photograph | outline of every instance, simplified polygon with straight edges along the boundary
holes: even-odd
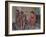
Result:
[[[40,29],[40,7],[19,7],[13,6],[12,9],[12,30],[27,30],[36,29]]]
[[[5,36],[14,36],[18,35],[16,36],[21,35],[32,35],[41,34],[45,34],[45,3],[37,2],[28,2],[14,1],[5,1]]]

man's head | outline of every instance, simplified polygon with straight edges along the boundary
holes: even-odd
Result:
[[[30,15],[35,15],[35,12],[33,11],[29,12],[32,14]]]

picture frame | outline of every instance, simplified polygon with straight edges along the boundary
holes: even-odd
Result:
[[[36,34],[45,34],[45,3],[40,3],[40,2],[25,2],[24,1],[22,2],[22,1],[5,1],[5,36],[18,36],[18,35],[36,35]],[[14,20],[14,16],[12,16],[17,14],[14,14],[14,11],[16,11],[16,9],[19,9],[21,13],[21,9],[23,12],[24,10],[27,11],[25,12],[26,15],[26,12],[27,12],[27,16],[28,16],[28,13],[31,14],[28,11],[33,9],[36,12],[37,15],[40,15],[36,17],[39,17],[39,23],[41,24],[39,26],[41,27],[38,29],[36,28],[36,30],[34,29],[33,31],[32,29],[26,30],[26,29],[23,30],[23,29],[21,30],[21,29],[16,30],[16,29],[13,28],[12,30],[12,26],[14,27],[12,24],[13,24],[14,21],[13,20]],[[38,8],[39,12],[37,11]],[[30,9],[28,10],[28,9]],[[40,10],[39,10],[40,9]],[[18,11],[18,10],[17,10]],[[16,13],[16,12],[15,12]],[[37,13],[38,12],[38,13]],[[17,17],[16,17],[17,18]],[[27,17],[28,18],[28,17]],[[17,19],[16,19],[17,20]],[[17,24],[16,24],[17,25]],[[16,27],[16,26],[15,27]]]

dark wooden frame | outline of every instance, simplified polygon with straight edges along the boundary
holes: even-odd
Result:
[[[24,2],[20,1],[5,1],[5,36],[14,36],[18,35],[16,36],[21,35],[30,35],[41,34],[45,34],[45,3],[35,2],[26,2],[22,1]],[[21,34],[17,34],[9,35],[8,32],[8,2],[12,2],[16,3],[14,2],[18,3],[22,3],[33,4],[42,4],[43,6],[43,15],[44,13],[43,17],[44,15],[43,19],[44,23],[43,21],[44,26],[43,24],[44,29],[43,27],[43,32],[41,33],[33,33]]]

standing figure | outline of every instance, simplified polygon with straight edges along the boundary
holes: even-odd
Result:
[[[33,11],[29,12],[32,14],[29,16],[29,24],[31,25],[32,29],[34,29],[36,21],[36,16],[34,12]]]
[[[23,30],[24,29],[25,21],[24,13],[25,12],[21,11],[19,19],[21,20],[19,21],[21,26],[21,30]]]
[[[16,23],[19,27],[19,18],[20,14],[19,10],[16,10]]]

